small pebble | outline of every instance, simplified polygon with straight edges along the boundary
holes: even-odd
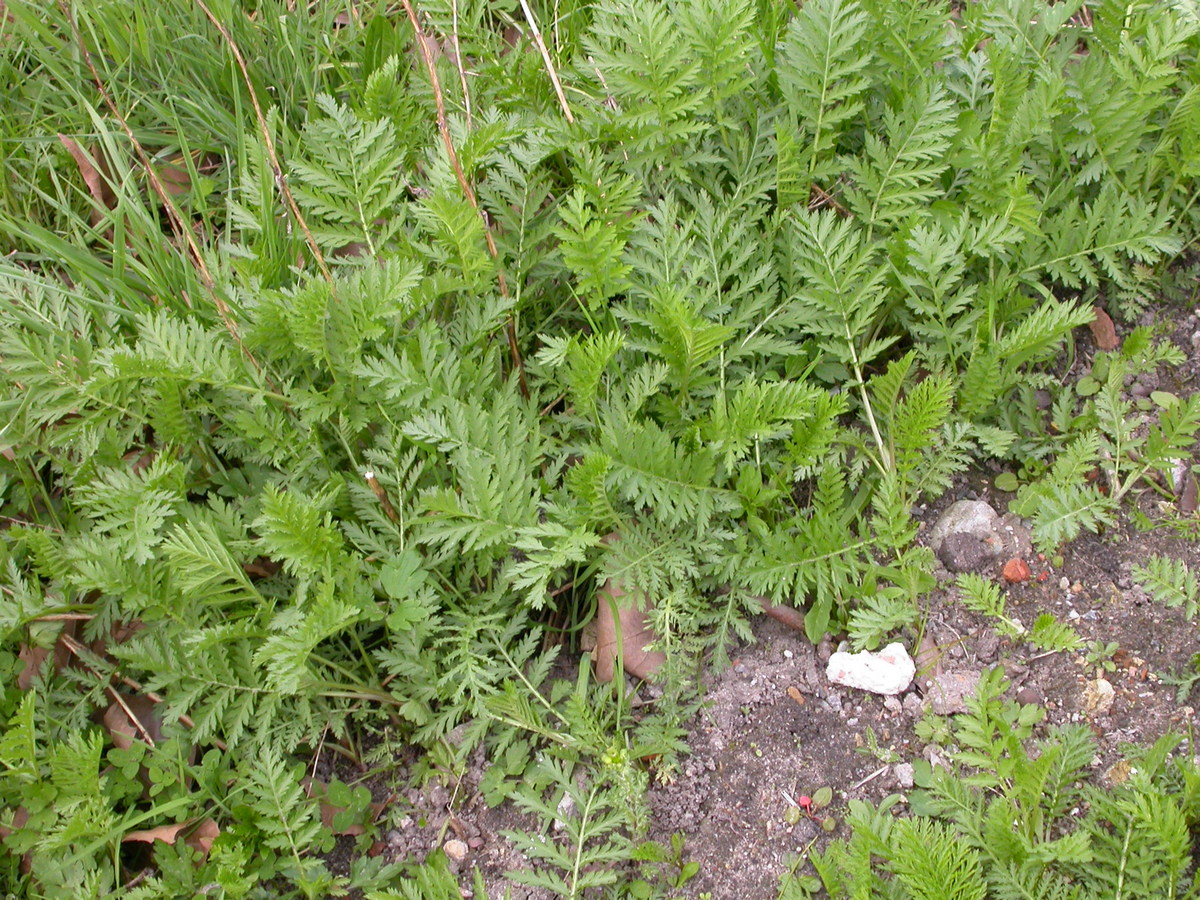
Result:
[[[784,649],[783,654],[784,658],[788,659],[792,659],[794,655],[790,649]]]
[[[467,854],[469,849],[467,843],[457,839],[452,839],[445,842],[442,848],[448,858],[455,862],[461,862]]]
[[[915,773],[913,765],[909,763],[900,763],[893,766],[893,771],[899,786],[904,789],[911,789],[914,785],[914,777]]]
[[[1043,700],[1040,692],[1036,687],[1027,685],[1019,690],[1016,696],[1017,701],[1024,705],[1038,704]]]
[[[818,644],[816,650],[818,661],[823,666],[827,664],[834,650],[832,641],[826,635]]]
[[[1062,576],[1059,581],[1059,585],[1062,590],[1068,590],[1070,586],[1070,580],[1066,576]]]

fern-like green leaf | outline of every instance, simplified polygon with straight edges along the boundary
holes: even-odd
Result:
[[[870,84],[865,72],[871,61],[871,54],[864,42],[868,19],[856,0],[814,0],[804,4],[790,23],[777,56],[777,70],[780,87],[794,127],[800,133],[791,144],[800,153],[799,166],[808,181],[826,179],[833,171],[834,154],[842,129],[863,110],[863,94]]]
[[[950,165],[946,155],[955,134],[955,105],[942,88],[921,86],[905,97],[901,108],[887,111],[883,118],[883,138],[871,133],[866,134],[865,156],[852,159],[850,168],[856,188],[848,194],[850,206],[870,228],[911,217],[926,208],[943,190],[937,181]]]
[[[1132,571],[1135,581],[1156,601],[1170,608],[1182,608],[1189,620],[1195,617],[1200,610],[1200,581],[1184,561],[1160,555],[1151,555],[1144,564],[1135,564]]]

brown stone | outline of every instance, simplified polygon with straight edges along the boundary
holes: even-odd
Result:
[[[1019,583],[1028,580],[1031,576],[1031,571],[1027,563],[1022,559],[1018,557],[1014,557],[1005,563],[1002,574],[1005,581],[1012,583]]]

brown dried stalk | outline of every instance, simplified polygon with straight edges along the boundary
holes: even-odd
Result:
[[[556,96],[568,123],[574,124],[574,117],[564,94],[561,83],[552,61],[533,13],[526,0],[520,0],[521,7],[531,31],[535,43],[538,48],[555,91]]]
[[[225,41],[234,57],[248,92],[276,183],[294,219],[304,234],[306,242],[322,275],[331,286],[334,301],[337,302],[336,285],[323,255],[297,204],[288,184],[247,66],[239,47],[228,30],[217,18],[203,0],[194,0]]]
[[[119,110],[102,80],[72,12],[66,0],[58,0],[59,7],[70,27],[75,40],[96,87],[106,107],[122,128],[146,172],[152,187],[166,212],[176,238],[186,244],[206,290],[225,327],[245,357],[261,372],[261,368],[253,355],[243,343],[228,306],[215,290],[215,282],[205,262],[194,235],[160,178],[148,155],[134,134],[126,119]]]
[[[410,0],[400,0],[414,30],[417,47],[428,72],[434,96],[438,129],[457,180],[467,200],[483,221],[485,239],[488,251],[496,265],[498,286],[501,296],[507,299],[510,295],[498,252],[485,211],[481,209],[475,192],[463,170],[450,133],[446,111],[444,92],[441,85],[433,55],[430,50],[429,39],[422,28]],[[527,398],[529,394],[524,368],[517,343],[514,318],[510,314],[506,327],[506,335],[514,368],[517,372],[522,395]]]

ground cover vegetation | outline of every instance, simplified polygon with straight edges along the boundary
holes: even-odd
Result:
[[[807,638],[843,633],[859,648],[921,624],[921,596],[933,586],[933,553],[916,543],[911,507],[974,462],[1001,461],[1042,551],[1107,524],[1131,491],[1173,491],[1200,421],[1200,400],[1164,394],[1139,407],[1120,394],[1127,375],[1173,362],[1179,353],[1145,327],[1099,358],[1085,384],[1062,384],[1053,372],[1099,304],[1119,320],[1187,292],[1200,170],[1200,15],[1193,3],[855,0],[757,0],[353,3],[110,2],[8,3],[0,8],[0,309],[0,496],[4,540],[0,566],[0,795],[4,889],[40,897],[325,896],[352,889],[374,898],[460,896],[443,858],[387,865],[365,856],[336,876],[321,857],[337,833],[374,832],[378,812],[363,789],[313,776],[331,754],[378,772],[411,746],[424,750],[416,775],[452,771],[481,743],[494,761],[488,795],[566,822],[559,841],[514,834],[534,865],[515,876],[566,896],[671,896],[690,876],[680,848],[644,843],[646,779],[670,776],[701,666],[718,665],[766,601],[802,608]],[[926,817],[894,821],[885,808],[852,811],[853,836],[823,856],[819,876],[832,897],[1185,897],[1200,780],[1158,744],[1124,794],[1089,793],[1085,826],[1063,825],[1079,799],[1086,735],[1061,731],[1027,754],[1035,714],[1004,703],[991,680],[960,728],[961,765],[991,770],[959,781],[927,772]],[[659,700],[635,714],[621,684],[548,683],[555,656],[596,612],[596,587],[610,579],[646,611],[665,660]],[[1178,593],[1196,586],[1166,562],[1146,575]],[[816,890],[812,875],[785,883],[783,893]]]

